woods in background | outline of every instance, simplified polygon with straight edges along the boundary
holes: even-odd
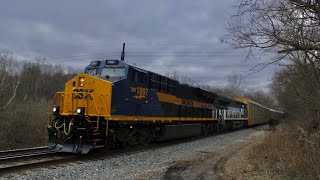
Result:
[[[0,61],[0,126],[2,130],[0,132],[0,146],[2,150],[7,149],[30,147],[42,145],[47,145],[46,131],[47,131],[45,127],[47,123],[46,121],[49,104],[55,93],[64,89],[64,84],[73,77],[75,71],[70,68],[59,65],[55,65],[47,64],[44,59],[38,57],[31,61],[20,61],[7,54],[0,54]]]

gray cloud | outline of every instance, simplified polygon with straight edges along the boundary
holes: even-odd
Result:
[[[63,64],[78,67],[83,67],[94,59],[119,58],[122,42],[127,42],[127,52],[126,60],[130,62],[162,74],[169,72],[177,71],[189,75],[199,82],[210,84],[214,86],[221,86],[226,83],[227,75],[233,72],[242,72],[247,73],[248,69],[262,60],[252,60],[245,62],[245,53],[231,48],[224,44],[219,44],[219,38],[225,31],[225,25],[232,10],[233,0],[170,1],[82,1],[76,0],[58,1],[29,0],[31,1],[12,1],[2,2],[0,9],[0,51],[11,51],[18,57],[31,58],[35,56],[45,56],[49,62]],[[248,87],[266,88],[275,68],[268,68],[247,79]]]

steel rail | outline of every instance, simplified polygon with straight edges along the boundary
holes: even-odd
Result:
[[[41,147],[25,148],[20,149],[16,149],[8,150],[0,151],[0,156],[4,155],[2,154],[17,153],[30,151],[34,151],[45,150],[49,148],[46,146],[41,146]]]
[[[4,151],[0,151],[0,161],[4,160],[15,159],[26,157],[36,156],[41,155],[54,153],[54,151],[48,149],[48,147],[36,147],[34,148],[30,148],[20,149]]]

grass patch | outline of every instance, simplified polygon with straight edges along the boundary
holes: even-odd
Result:
[[[253,166],[253,171],[262,172],[267,172],[275,175],[282,174],[286,177],[294,179],[320,179],[320,131],[316,131],[311,133],[298,126],[293,127],[293,126],[287,124],[283,124],[275,130],[268,133],[262,143],[260,143],[253,147],[250,153],[249,158],[250,162]]]
[[[23,103],[10,108],[5,111],[0,111],[0,128],[1,126],[0,135],[0,150],[4,150],[22,148],[32,147],[39,146],[43,146],[47,145],[48,138],[47,137],[47,131],[46,127],[47,123],[47,113],[49,105],[49,102],[45,101],[41,101],[36,103]]]

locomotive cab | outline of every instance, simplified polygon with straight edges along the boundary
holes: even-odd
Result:
[[[128,65],[125,63],[121,61],[117,60],[106,60],[102,61],[92,61],[85,69],[85,74],[86,74],[99,78],[106,80],[113,83],[127,78],[128,70]]]

